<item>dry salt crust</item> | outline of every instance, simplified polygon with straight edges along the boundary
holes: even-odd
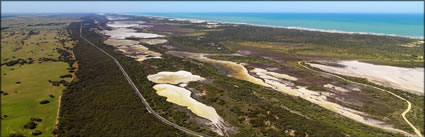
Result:
[[[307,63],[311,66],[318,68],[328,72],[355,77],[365,78],[372,82],[380,85],[387,86],[404,90],[417,94],[424,95],[424,68],[406,68],[390,66],[381,65],[377,65],[356,61],[341,61],[336,63],[346,66],[347,67],[336,67],[318,64]]]
[[[221,65],[221,66],[231,70],[232,72],[227,76],[232,77],[239,79],[242,79],[256,84],[268,87],[270,87],[271,86],[265,83],[261,80],[250,75],[249,74],[247,69],[242,65],[234,62],[228,61],[216,60],[205,57],[207,54],[197,53],[184,52],[176,51],[169,51],[166,53],[171,54],[177,56],[186,57],[198,60],[204,62],[209,63],[213,63]]]
[[[139,28],[152,27],[149,25],[140,25],[146,22],[140,21],[113,21],[108,23],[107,24],[108,27],[117,28],[123,28],[132,27]]]
[[[412,135],[402,130],[393,128],[391,125],[385,125],[385,123],[377,120],[364,118],[362,115],[367,115],[367,114],[359,111],[344,107],[338,104],[328,101],[327,97],[334,95],[328,92],[322,92],[312,91],[305,88],[307,87],[298,86],[294,87],[292,83],[278,79],[279,78],[274,76],[269,72],[267,70],[261,69],[256,68],[250,72],[254,72],[268,84],[272,86],[276,90],[293,96],[297,96],[315,104],[317,104],[322,107],[354,120],[367,125],[380,128],[386,130],[405,134],[406,135]],[[344,88],[337,87],[329,84],[325,87],[331,87],[337,90],[341,90]],[[286,76],[282,78],[284,79],[288,76],[284,74],[282,75],[276,75],[279,76]],[[297,79],[289,76],[293,81]],[[345,88],[344,91],[348,91]]]
[[[110,36],[110,38],[115,39],[123,39],[131,37],[138,38],[154,38],[163,37],[165,36],[151,33],[146,33],[136,32],[136,30],[125,28],[116,28],[118,29],[109,30],[105,30],[102,32],[106,35]]]
[[[115,46],[113,47],[121,46],[134,45],[139,43],[139,42],[132,40],[126,40],[112,39],[108,39],[104,41],[105,44]]]
[[[221,117],[219,116],[214,108],[199,102],[191,97],[191,92],[187,89],[169,84],[156,84],[156,85],[152,87],[156,90],[158,95],[162,96],[167,97],[167,101],[178,105],[188,107],[188,109],[192,111],[195,114],[199,116],[207,119],[213,122],[214,123],[220,123],[220,121],[222,121]]]
[[[136,26],[131,27],[134,28],[145,28],[154,27],[151,25],[140,25],[140,24]]]
[[[231,77],[239,79],[243,79],[250,82],[260,85],[268,87],[270,87],[269,85],[265,83],[261,80],[250,75],[249,74],[247,69],[242,65],[234,62],[226,61],[213,60],[208,58],[209,59],[202,59],[209,62],[212,62],[220,64],[224,67],[232,70],[232,73],[228,74],[229,77]]]
[[[114,21],[110,22],[106,25],[113,28],[113,30],[105,30],[102,32],[106,35],[110,36],[111,39],[124,39],[129,37],[142,38],[150,38],[165,37],[162,35],[154,34],[150,33],[146,33],[136,32],[136,30],[127,28],[128,27],[143,27],[143,25],[139,25],[145,23],[142,21]]]
[[[156,74],[149,75],[147,79],[157,84],[153,87],[158,95],[166,97],[167,99],[166,101],[182,106],[186,107],[195,114],[212,122],[212,126],[214,127],[213,131],[217,133],[218,135],[223,136],[226,132],[228,130],[225,126],[224,120],[220,117],[214,108],[206,105],[196,100],[191,97],[191,92],[184,88],[189,82],[196,81],[201,81],[206,79],[197,75],[193,75],[191,72],[183,71],[179,71],[175,72],[160,72]],[[176,84],[180,84],[181,87],[175,86]]]
[[[146,78],[149,78],[147,79],[155,83],[159,83],[162,84],[166,83],[173,84],[179,84],[184,83],[186,84],[193,81],[201,81],[206,79],[196,75],[194,75],[190,72],[185,71],[169,72],[164,71],[156,74],[150,75]]]
[[[123,23],[118,22],[120,21],[115,21],[111,23],[108,23],[107,26],[109,27],[118,28],[125,27],[123,28],[127,27],[131,27],[139,25],[137,24],[133,24]]]
[[[218,63],[225,67],[225,68],[230,69],[233,71],[239,71],[228,75],[230,77],[251,82],[259,85],[272,88],[276,90],[293,96],[297,96],[302,98],[310,102],[318,105],[324,108],[349,118],[361,123],[374,127],[380,128],[388,131],[400,133],[410,136],[412,135],[402,130],[393,128],[391,125],[385,125],[384,122],[372,119],[365,118],[361,115],[366,115],[368,114],[359,111],[344,107],[338,104],[328,101],[327,97],[332,95],[332,93],[326,92],[320,92],[308,90],[306,87],[296,86],[292,83],[281,79],[285,79],[295,81],[298,79],[285,74],[281,74],[274,72],[270,72],[266,70],[262,69],[254,69],[250,71],[254,73],[260,77],[261,79],[256,78],[250,75],[244,66],[233,62],[227,61],[223,61],[211,59],[204,57],[208,54],[173,51],[170,51],[166,53],[178,56],[187,57],[210,63]]]
[[[214,130],[218,135],[222,136],[224,135],[226,130],[225,128],[223,119],[217,114],[216,110],[212,107],[199,102],[191,97],[191,92],[187,89],[169,84],[156,84],[156,85],[152,87],[156,90],[158,95],[166,97],[167,99],[166,101],[173,103],[178,105],[187,107],[192,112],[198,116],[205,118],[211,121],[215,129]]]
[[[327,84],[322,86],[324,87],[332,89],[335,89],[336,91],[343,92],[348,92],[350,91],[346,89],[341,87],[335,86],[331,84]],[[357,90],[356,90],[354,91],[359,91]]]
[[[148,48],[141,45],[129,45],[131,46],[126,45],[124,46],[119,46],[118,49],[120,51],[124,53],[125,53],[125,55],[129,57],[134,58],[138,61],[140,62],[145,60],[148,59],[159,59],[161,58],[161,54],[157,52],[151,51]]]
[[[279,78],[285,79],[288,80],[294,81],[299,80],[295,77],[294,77],[284,74],[277,73],[275,72],[271,72],[264,69],[258,68],[256,68],[250,71],[261,75],[262,76],[263,76],[274,79]]]
[[[149,33],[139,33],[132,29],[126,27],[141,27],[140,23],[141,24],[145,23],[142,21],[113,21],[107,24],[108,26],[113,28],[113,30],[105,30],[101,32],[105,35],[107,35],[111,37],[105,41],[103,42],[106,44],[111,45],[115,47],[120,51],[124,53],[127,56],[135,59],[140,62],[145,60],[148,59],[159,59],[161,58],[161,54],[157,52],[151,51],[147,48],[142,45],[139,45],[139,42],[134,40],[127,40],[125,39],[130,37],[137,38],[152,38],[163,37],[165,36]]]
[[[151,45],[154,45],[166,43],[169,42],[165,39],[142,39],[141,42]]]
[[[139,42],[132,40],[121,40],[111,39],[107,39],[104,43],[115,47],[120,51],[124,53],[125,53],[126,56],[137,59],[135,60],[138,61],[143,61],[147,59],[159,59],[161,58],[161,54],[157,52],[151,51],[148,48],[141,45],[138,45]]]

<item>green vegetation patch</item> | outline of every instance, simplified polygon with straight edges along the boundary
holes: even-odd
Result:
[[[257,65],[264,65],[266,64],[272,66],[281,66],[276,62],[268,59],[262,58],[264,57],[252,56],[209,56],[208,58],[220,60],[225,60],[235,62],[241,63],[245,63]]]
[[[382,64],[399,66],[410,67],[423,67],[423,51],[423,47],[408,48],[394,45],[388,46],[383,45],[381,46],[370,46],[366,47],[363,45],[345,45],[331,46],[307,43],[298,43],[276,42],[251,42],[247,41],[239,42],[231,41],[227,41],[223,44],[231,49],[236,50],[247,48],[255,48],[259,50],[268,51],[278,52],[286,54],[306,56],[306,58],[310,58],[311,60],[311,56],[323,57],[321,59],[336,60],[359,60],[367,62],[372,62],[376,64]]]
[[[329,111],[302,99],[290,96],[244,81],[235,79],[219,74],[213,65],[199,62],[191,59],[180,58],[165,54],[159,59],[147,60],[140,64],[132,59],[115,54],[111,46],[103,46],[103,48],[118,57],[120,61],[134,81],[137,81],[136,86],[143,90],[141,91],[147,100],[156,111],[171,121],[195,131],[210,134],[203,128],[197,127],[196,122],[187,119],[192,115],[183,109],[175,106],[171,103],[166,102],[164,97],[158,96],[152,88],[154,84],[146,79],[146,75],[156,73],[160,71],[174,71],[183,70],[188,71],[206,78],[208,82],[191,82],[188,86],[188,88],[206,92],[206,96],[199,97],[199,101],[203,103],[214,107],[219,115],[226,121],[236,128],[239,132],[232,136],[289,136],[292,131],[297,136],[343,136],[347,134],[354,136],[390,136],[394,134],[364,125]],[[211,50],[212,47],[219,47],[208,43],[218,43],[210,38],[198,39],[195,37],[172,37],[172,44],[176,43],[193,51],[197,51],[211,53],[220,53],[229,52],[224,49]],[[242,58],[235,57],[235,60],[263,63],[268,60],[258,59],[254,57]],[[97,43],[102,43],[102,39],[95,37],[93,33],[88,35]]]
[[[186,136],[186,134],[178,130],[173,127],[163,123],[148,112],[143,104],[120,71],[113,60],[109,57],[90,45],[78,36],[80,25],[79,23],[72,23],[69,29],[78,33],[73,33],[73,38],[80,40],[74,50],[76,58],[79,58],[79,69],[76,73],[79,81],[73,81],[69,87],[65,90],[62,98],[61,115],[57,132],[59,136],[157,136],[161,137],[166,136]],[[95,35],[91,35],[84,31],[85,37],[93,42],[97,44]]]
[[[47,135],[51,135],[52,130],[53,131],[56,119],[56,115],[58,110],[58,98],[61,94],[61,92],[66,88],[62,85],[58,86],[54,86],[48,81],[51,80],[56,81],[63,80],[70,81],[71,78],[60,78],[59,75],[68,74],[67,67],[67,63],[61,62],[47,62],[40,64],[28,64],[20,66],[8,67],[2,66],[2,73],[8,75],[3,75],[1,84],[3,92],[8,93],[8,95],[1,95],[2,97],[1,108],[2,116],[6,115],[9,117],[2,119],[1,125],[2,127],[1,131],[3,136],[13,133],[17,133],[25,135],[30,135],[31,131],[24,128],[24,125],[28,123],[33,116],[44,120],[39,123],[36,128]],[[47,100],[51,103],[41,104],[39,103],[44,100]],[[21,82],[20,84],[16,84],[17,81]],[[51,94],[54,98],[50,97]]]
[[[2,89],[1,112],[2,121],[1,136],[16,135],[22,135],[29,136],[33,135],[52,136],[52,132],[55,128],[58,109],[58,100],[67,84],[71,81],[72,77],[59,77],[63,75],[69,75],[72,71],[71,67],[74,63],[71,51],[74,43],[69,37],[68,33],[65,29],[70,22],[78,21],[77,16],[30,16],[26,17],[12,17],[1,20],[2,26],[8,28],[1,31],[1,73],[1,85]],[[58,81],[59,84],[51,84]],[[34,121],[30,119],[41,119]]]

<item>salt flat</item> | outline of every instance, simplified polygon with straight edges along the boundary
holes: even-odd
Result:
[[[115,16],[107,16],[107,19],[110,20],[122,20],[129,19],[127,17]]]
[[[265,83],[260,79],[254,77],[250,75],[249,75],[248,71],[242,64],[234,62],[228,61],[219,60],[211,59],[207,57],[204,56],[210,54],[196,53],[187,52],[175,51],[168,51],[167,53],[175,56],[186,57],[198,60],[203,62],[215,64],[220,66],[230,71],[230,72],[227,76],[245,80],[262,86],[270,87],[271,86]]]
[[[197,75],[194,75],[190,72],[184,71],[178,71],[176,72],[160,72],[156,74],[150,75],[147,78],[151,81],[157,83],[164,83],[175,84],[188,83],[192,81],[196,81],[205,80],[205,78],[203,78]]]
[[[274,72],[259,68],[254,69],[249,71],[256,74],[259,78],[250,75],[245,67],[239,63],[229,61],[225,61],[212,59],[205,57],[208,54],[173,51],[166,52],[175,56],[186,57],[199,60],[204,62],[211,63],[215,63],[224,68],[234,71],[226,76],[238,79],[243,80],[259,85],[272,88],[277,91],[293,96],[296,96],[318,105],[324,108],[356,121],[370,126],[380,128],[388,131],[402,133],[402,134],[410,136],[411,134],[399,129],[392,127],[392,125],[388,125],[381,121],[369,118],[365,118],[364,116],[369,114],[359,111],[345,107],[333,102],[329,101],[328,98],[334,94],[327,92],[313,91],[306,88],[308,87],[298,86],[290,81],[297,81],[298,78],[287,75]]]
[[[107,26],[114,28],[119,28],[134,27],[140,28],[147,27],[151,27],[147,25],[140,25],[146,22],[142,21],[113,21],[109,23],[107,23]]]
[[[356,61],[339,61],[338,64],[345,66],[346,67],[337,67],[319,64],[308,63],[310,66],[318,68],[328,72],[355,77],[365,78],[374,83],[381,85],[390,87],[405,90],[417,94],[424,95],[424,68],[406,68],[390,66],[382,65],[377,65]]]
[[[225,126],[226,125],[224,121],[218,114],[214,108],[206,105],[192,98],[191,95],[192,92],[184,88],[187,83],[194,81],[201,81],[206,79],[204,78],[186,71],[181,70],[176,72],[161,72],[154,74],[148,76],[148,80],[158,84],[153,86],[153,89],[155,89],[157,94],[167,98],[166,102],[170,102],[182,106],[186,107],[197,116],[207,119],[212,122],[207,124],[212,126],[212,130],[218,134],[218,135],[223,136],[230,129]],[[179,86],[175,85],[179,84]]]
[[[105,35],[109,35],[111,39],[123,39],[132,37],[137,38],[151,38],[163,37],[165,36],[156,34],[150,33],[148,33],[136,32],[136,30],[125,28],[116,28],[118,29],[108,30],[104,30],[103,32]]]
[[[293,81],[299,80],[295,77],[293,77],[286,74],[282,74],[274,72],[268,71],[264,69],[258,68],[256,68],[250,71],[256,73],[262,77],[266,77],[271,78],[275,80],[278,78],[280,78]]]
[[[154,45],[166,43],[169,42],[165,39],[142,39],[141,42],[146,43],[150,45]]]
[[[113,47],[128,45],[134,45],[140,43],[138,42],[133,40],[129,40],[113,39],[108,39],[104,41],[105,44],[115,46]]]
[[[130,27],[135,27],[146,22],[140,21],[113,21],[107,24],[108,26],[114,28],[111,30],[103,30],[101,33],[105,35],[110,36],[107,40],[104,41],[105,44],[111,45],[117,48],[117,50],[123,52],[124,55],[135,59],[140,62],[145,60],[148,59],[159,59],[161,58],[161,54],[157,52],[151,51],[146,47],[142,45],[139,44],[139,41],[125,39],[128,38],[149,38],[164,37],[164,36],[156,34],[148,33],[140,33],[133,29],[129,28]]]
[[[280,92],[288,94],[293,96],[297,96],[310,102],[318,105],[324,108],[344,116],[364,124],[374,127],[380,128],[389,131],[401,133],[407,135],[411,135],[403,130],[397,129],[392,127],[392,125],[388,125],[381,121],[369,118],[365,118],[364,116],[369,114],[342,106],[336,103],[332,102],[326,99],[334,94],[327,92],[313,91],[306,88],[308,87],[298,86],[291,82],[286,80],[296,81],[297,78],[284,74],[273,72],[258,68],[256,68],[250,71],[253,72],[261,78],[266,83],[272,86],[276,90]]]
[[[220,123],[221,119],[214,108],[201,103],[194,99],[190,97],[191,93],[190,91],[184,88],[176,86],[169,84],[158,84],[152,87],[158,92],[156,93],[161,96],[167,97],[167,101],[178,105],[188,107],[188,109],[192,111],[194,113],[199,116],[207,119],[213,122],[214,123]]]

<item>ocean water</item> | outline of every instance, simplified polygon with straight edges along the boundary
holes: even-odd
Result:
[[[195,19],[224,22],[241,23],[257,25],[276,26],[280,27],[304,29],[334,32],[359,33],[363,33],[385,35],[390,35],[423,38],[424,36],[424,14],[387,14],[365,13],[125,13],[127,14],[138,15],[157,16],[174,18]]]

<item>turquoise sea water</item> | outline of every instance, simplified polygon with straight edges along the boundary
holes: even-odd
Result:
[[[353,13],[126,13],[129,14],[138,15],[157,16],[175,18],[194,19],[214,21],[251,24],[294,28],[305,29],[309,29],[321,31],[357,33],[362,33],[379,34],[415,37],[424,38],[424,14],[397,14]]]

